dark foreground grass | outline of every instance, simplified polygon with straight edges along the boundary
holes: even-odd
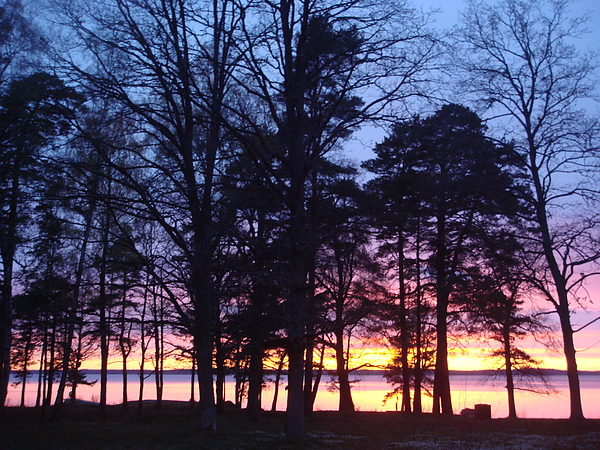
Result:
[[[107,417],[102,421],[96,405],[65,406],[60,419],[52,423],[41,422],[39,412],[32,408],[6,408],[0,417],[0,449],[251,449],[480,449],[600,449],[600,420],[573,422],[566,420],[534,419],[507,419],[477,420],[464,417],[442,418],[427,415],[412,417],[396,413],[359,412],[352,414],[343,414],[335,412],[315,412],[308,422],[308,438],[301,442],[288,442],[283,434],[285,415],[281,413],[265,413],[257,419],[252,419],[243,411],[229,411],[219,415],[217,433],[206,433],[198,430],[195,412],[190,405],[182,402],[166,402],[159,413],[150,402],[144,405],[144,412],[141,418],[136,417],[136,403],[131,403],[129,413],[123,413],[120,406],[109,407]]]

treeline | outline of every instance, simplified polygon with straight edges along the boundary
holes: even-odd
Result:
[[[530,375],[538,363],[517,346],[518,338],[548,331],[527,300],[559,316],[571,392],[571,418],[583,418],[570,313],[584,300],[584,282],[596,273],[599,253],[597,192],[598,123],[582,111],[580,101],[594,94],[594,60],[568,45],[584,22],[566,20],[568,3],[503,1],[497,6],[469,4],[461,28],[446,37],[432,31],[430,17],[402,2],[281,0],[276,2],[114,0],[103,2],[53,0],[39,7],[37,20],[16,0],[8,0],[0,7],[0,92],[2,305],[0,326],[1,402],[6,398],[10,369],[17,371],[24,386],[33,367],[41,371],[36,405],[58,414],[66,392],[86,382],[79,368],[87,358],[100,356],[100,406],[105,408],[108,359],[117,355],[123,367],[123,400],[127,400],[127,368],[139,368],[141,383],[152,372],[160,401],[164,358],[179,357],[192,367],[199,386],[200,428],[214,431],[217,411],[224,404],[224,376],[234,370],[250,414],[260,413],[265,364],[287,371],[287,437],[301,438],[319,386],[325,355],[334,355],[341,411],[354,410],[351,393],[352,347],[360,339],[387,342],[397,354],[388,371],[405,411],[422,412],[422,397],[431,391],[434,413],[452,414],[447,356],[452,335],[479,336],[491,341],[506,376],[511,416],[516,416],[514,374]],[[387,126],[388,136],[360,168],[344,156],[362,126]],[[442,101],[456,82],[467,106]],[[503,128],[490,131],[475,110],[500,119]]]

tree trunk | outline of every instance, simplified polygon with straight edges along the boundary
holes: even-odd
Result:
[[[517,418],[516,409],[514,385],[514,382],[512,370],[512,360],[511,356],[512,352],[510,340],[510,330],[506,329],[503,334],[504,348],[505,368],[506,382],[506,386],[508,397],[508,408],[509,412],[508,417],[511,418]]]
[[[195,352],[192,348],[191,355],[191,360],[190,383],[190,405],[194,405],[196,401],[195,396],[195,388],[196,366],[196,361]]]
[[[81,360],[83,341],[83,327],[84,327],[83,323],[79,323],[79,328],[77,334],[77,352],[76,357],[74,361],[74,367],[78,369],[81,365]],[[72,386],[71,391],[69,394],[71,404],[75,404],[76,397],[77,393],[78,384],[76,378],[72,382]]]
[[[41,406],[42,400],[42,394],[44,390],[44,384],[43,382],[45,378],[46,372],[45,372],[47,344],[47,327],[46,320],[47,319],[43,318],[43,337],[42,348],[40,352],[40,358],[38,372],[38,383],[37,387],[35,407],[37,408]]]
[[[335,344],[336,362],[336,371],[339,387],[339,412],[353,412],[355,408],[352,397],[351,388],[349,380],[349,373],[345,356],[343,329],[338,329],[335,333],[336,340]]]
[[[313,365],[314,353],[314,342],[311,336],[306,339],[306,345],[304,365],[304,402],[305,416],[310,417],[313,411],[311,398],[312,398],[313,383],[314,369]],[[311,331],[307,330],[307,334]]]
[[[13,320],[12,305],[12,261],[6,261],[3,254],[3,265],[4,263],[2,294],[0,309],[0,402],[0,408],[4,406],[8,392],[8,388],[10,377],[10,357],[12,342],[12,324]]]
[[[453,415],[451,400],[451,394],[449,378],[448,353],[447,321],[449,301],[449,291],[448,274],[451,268],[447,266],[447,256],[448,252],[447,245],[446,224],[447,216],[444,205],[440,205],[437,215],[437,225],[435,246],[434,267],[436,274],[436,287],[436,355],[434,379],[433,408],[433,414]]]
[[[315,329],[314,323],[315,317],[315,291],[316,277],[315,256],[312,252],[307,262],[309,266],[307,269],[308,275],[307,290],[306,315],[307,319],[306,324],[306,339],[305,362],[304,385],[304,406],[306,418],[312,416],[314,403],[313,387],[314,367],[314,359],[315,341],[314,337]],[[317,180],[313,180],[315,185]]]
[[[402,412],[411,413],[411,396],[410,389],[411,385],[409,361],[409,334],[407,324],[407,314],[405,284],[405,270],[404,243],[404,238],[403,231],[399,229],[398,240],[398,272],[400,311],[400,332],[401,354],[402,376]]]
[[[290,231],[292,249],[290,261],[290,290],[287,305],[288,336],[289,342],[287,350],[289,363],[288,376],[288,392],[286,426],[286,438],[291,439],[304,439],[306,435],[306,426],[303,383],[304,377],[305,330],[306,324],[306,262],[308,241],[306,235],[305,220],[303,179],[297,173],[292,179]],[[298,171],[292,169],[293,173]]]
[[[323,343],[320,353],[320,357],[318,366],[318,370],[316,372],[313,384],[312,394],[309,400],[311,404],[311,412],[314,407],[314,402],[315,402],[319,387],[323,372],[323,367],[324,355],[325,347]]]
[[[122,403],[123,411],[127,412],[128,408],[128,384],[127,361],[127,355],[123,352],[122,363]]]
[[[164,343],[163,328],[164,327],[163,320],[163,307],[162,298],[157,302],[157,296],[155,295],[153,300],[154,326],[154,344],[155,348],[154,357],[154,368],[156,397],[155,408],[160,411],[162,408],[163,386],[163,370],[164,354],[163,347]]]
[[[251,416],[255,417],[262,411],[261,400],[262,388],[264,375],[263,364],[263,360],[265,355],[264,344],[268,334],[265,330],[265,325],[262,318],[264,317],[266,300],[270,293],[267,285],[260,275],[252,280],[252,288],[250,309],[253,322],[248,329],[249,344],[247,348],[249,353],[248,384],[247,410]],[[265,256],[261,245],[257,245],[255,252],[255,272],[259,274],[265,274]],[[258,222],[257,234],[258,242],[262,243],[266,238],[264,231],[264,215],[260,214]]]
[[[564,350],[567,366],[567,373],[570,397],[570,420],[583,420],[584,418],[581,396],[581,391],[576,356],[576,351],[573,338],[573,331],[568,310],[560,309],[559,314],[563,339]]]
[[[250,350],[250,357],[248,379],[248,399],[247,408],[250,415],[255,417],[262,411],[261,402],[261,398],[263,378],[263,365],[264,351],[260,342],[255,342]]]
[[[298,155],[296,154],[292,164],[292,178],[290,194],[290,210],[291,214],[289,228],[290,232],[291,252],[289,264],[290,268],[290,289],[287,304],[288,337],[289,341],[287,350],[289,363],[288,376],[288,393],[286,427],[286,438],[291,439],[304,439],[306,435],[306,426],[303,383],[304,377],[304,363],[306,319],[307,286],[306,282],[307,270],[307,259],[309,252],[309,242],[306,227],[306,219],[304,201],[304,178],[301,172],[304,163],[297,161]],[[295,144],[291,154],[302,152]]]
[[[216,384],[216,412],[224,412],[225,398],[226,369],[225,366],[225,352],[221,340],[221,333],[219,329],[216,334],[215,343]]]
[[[204,431],[216,431],[216,410],[213,377],[213,349],[215,336],[214,329],[214,318],[216,314],[213,304],[210,281],[210,272],[201,267],[196,267],[196,288],[194,292],[196,311],[196,341],[195,346],[198,352],[198,368],[200,391],[199,407],[200,419],[200,428]],[[197,266],[208,259],[198,259]]]
[[[286,160],[290,173],[289,187],[286,191],[286,202],[290,214],[288,227],[290,247],[289,260],[289,291],[286,306],[288,326],[288,359],[289,363],[288,378],[288,394],[286,424],[286,437],[291,440],[306,438],[306,427],[303,382],[306,324],[307,324],[306,311],[308,294],[307,275],[311,242],[308,230],[306,210],[306,184],[308,169],[308,157],[306,145],[306,124],[304,120],[306,84],[306,74],[302,59],[296,59],[295,45],[302,42],[295,34],[294,29],[295,20],[293,0],[280,0],[278,12],[281,25],[283,56],[283,95],[286,117],[281,126],[282,137],[286,146]],[[308,22],[308,17],[303,18]]]
[[[125,273],[123,275],[123,290],[120,323],[119,347],[121,352],[122,362],[122,407],[125,412],[128,410],[128,378],[127,367],[128,359],[131,349],[131,324],[127,325],[127,277]]]
[[[108,356],[109,352],[108,347],[107,317],[106,312],[106,306],[101,299],[100,312],[100,319],[99,323],[100,335],[100,350],[101,354],[100,381],[100,398],[99,398],[101,414],[104,417],[106,413],[107,395],[108,371]],[[100,298],[106,298],[105,291],[106,282],[103,276],[101,276],[100,287]]]
[[[287,349],[288,357],[288,390],[286,414],[286,427],[285,431],[287,439],[304,439],[306,432],[306,423],[304,405],[303,374],[304,374],[304,346],[302,340],[296,339],[289,344]]]
[[[22,378],[22,385],[20,403],[20,407],[25,407],[25,397],[27,380],[29,371],[28,372],[28,367],[30,355],[31,347],[32,346],[31,341],[31,332],[28,332],[27,339],[24,348],[24,352],[23,369],[21,374]]]
[[[559,267],[556,257],[549,225],[545,192],[537,166],[537,148],[530,133],[528,137],[530,169],[534,185],[536,200],[535,204],[537,221],[542,239],[542,244],[545,258],[551,273],[559,302],[549,298],[555,307],[559,317],[563,339],[563,349],[566,360],[570,399],[570,420],[582,420],[584,417],[581,399],[581,394],[572,327],[570,319],[570,311],[566,279]]]
[[[79,300],[81,285],[85,268],[85,258],[90,235],[93,216],[96,205],[92,204],[86,216],[85,226],[77,268],[75,283],[73,290],[73,295],[69,307],[67,317],[68,315],[67,331],[65,339],[63,343],[63,354],[62,371],[52,414],[51,420],[57,419],[64,400],[64,393],[67,383],[71,360],[72,349],[79,305]]]
[[[451,399],[451,392],[449,378],[448,353],[447,330],[447,306],[448,302],[443,294],[438,294],[436,318],[437,318],[437,341],[434,381],[434,393],[433,414],[453,415]]]
[[[9,209],[6,218],[6,229],[3,234],[0,250],[2,257],[2,265],[3,275],[2,290],[0,300],[0,409],[4,406],[8,392],[8,387],[10,378],[11,364],[12,331],[13,317],[12,288],[13,276],[14,257],[16,249],[17,235],[18,212],[20,191],[20,181],[19,177],[20,169],[18,161],[15,161],[15,165],[11,182],[11,188],[9,205]]]
[[[277,404],[279,389],[280,382],[286,355],[286,351],[282,351],[280,355],[280,360],[277,367],[275,381],[274,390],[274,394],[271,409],[272,412],[275,412],[277,409]]]
[[[50,335],[50,340],[48,352],[49,356],[49,361],[47,361],[46,378],[46,384],[43,397],[41,409],[41,416],[42,422],[46,417],[46,412],[52,403],[52,392],[54,383],[56,350],[57,326],[56,319],[52,318],[52,331]]]
[[[234,371],[235,386],[234,389],[234,405],[239,408],[241,408],[242,394],[242,388],[244,375],[242,372],[242,362],[241,358],[236,358],[235,362]]]
[[[193,257],[191,264],[192,277],[190,281],[194,300],[196,326],[195,335],[197,352],[200,393],[199,405],[200,417],[200,429],[207,431],[216,431],[216,410],[213,377],[213,350],[215,342],[215,326],[218,306],[215,302],[212,291],[211,276],[213,253],[213,229],[212,221],[214,181],[216,158],[220,143],[220,118],[222,106],[223,84],[220,50],[222,30],[214,23],[213,88],[211,93],[209,127],[206,144],[204,164],[204,184],[201,198],[197,197],[196,168],[193,159],[194,148],[193,129],[195,116],[190,104],[186,109],[186,133],[184,149],[184,157],[186,161],[185,174],[189,194],[194,236],[192,245]],[[188,85],[192,81],[186,76],[184,81]],[[215,18],[217,14],[215,2]]]
[[[148,348],[148,344],[146,342],[146,314],[148,307],[148,296],[151,291],[154,296],[154,288],[150,288],[150,276],[147,272],[144,289],[144,293],[142,309],[140,319],[140,348],[141,352],[140,357],[140,367],[138,376],[139,382],[138,400],[137,409],[137,416],[138,418],[142,416],[143,406],[143,401],[145,382],[145,370],[146,352]]]
[[[108,208],[105,206],[102,234],[102,248],[99,275],[99,324],[100,346],[101,365],[100,370],[100,407],[102,419],[106,417],[107,394],[108,372],[109,342],[109,330],[107,314],[108,305],[107,286],[107,260],[109,240],[109,234],[110,218]]]
[[[422,319],[422,303],[421,280],[421,263],[420,248],[421,244],[420,235],[420,222],[419,220],[417,231],[416,254],[416,308],[416,334],[415,341],[416,351],[414,367],[414,389],[413,410],[415,414],[422,414],[422,396],[421,392],[422,384],[423,369],[422,358],[422,332],[423,328]]]

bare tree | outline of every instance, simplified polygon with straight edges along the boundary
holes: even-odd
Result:
[[[115,106],[112,120],[130,123],[141,136],[147,136],[143,146],[125,142],[120,145],[129,153],[128,164],[105,161],[113,166],[116,180],[135,194],[128,199],[129,206],[148,219],[156,221],[163,229],[188,265],[189,280],[187,285],[192,303],[193,324],[189,328],[195,339],[201,388],[200,411],[202,429],[216,429],[212,371],[214,322],[217,308],[211,289],[211,265],[218,227],[214,227],[214,193],[221,151],[220,113],[226,92],[228,49],[231,45],[230,30],[235,19],[233,3],[227,0],[210,2],[176,0],[139,2],[128,0],[116,0],[100,3],[55,1],[54,5],[55,19],[63,26],[57,30],[65,34],[62,47],[54,53],[57,63],[69,77],[93,95],[107,99]],[[97,150],[104,152],[102,145],[96,145]]]
[[[569,0],[548,1],[538,0],[527,1],[505,0],[494,6],[485,2],[471,1],[463,17],[463,26],[457,35],[462,48],[459,66],[464,69],[461,90],[466,89],[503,124],[505,133],[512,139],[528,170],[532,194],[529,200],[534,211],[535,233],[531,241],[532,260],[530,280],[559,316],[570,389],[570,417],[577,420],[583,417],[571,312],[582,295],[581,288],[586,280],[598,273],[597,263],[600,256],[598,194],[597,185],[598,122],[587,118],[581,102],[594,94],[593,74],[597,66],[593,55],[578,52],[572,43],[582,34],[585,18],[569,17]]]

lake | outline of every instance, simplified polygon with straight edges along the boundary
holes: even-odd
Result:
[[[502,379],[491,379],[479,372],[456,372],[451,374],[452,400],[455,413],[459,413],[464,408],[473,408],[474,404],[483,403],[490,404],[493,418],[507,417],[508,413],[506,390]],[[554,372],[546,377],[554,391],[550,396],[524,391],[516,391],[517,415],[522,418],[569,418],[569,404],[568,387],[566,373]],[[364,372],[354,375],[353,398],[357,410],[366,411],[396,411],[396,401],[393,399],[383,404],[384,395],[392,389],[381,374]],[[587,418],[600,419],[600,372],[583,372],[580,377],[584,413]],[[190,400],[190,374],[184,371],[165,373],[164,400]],[[337,410],[338,402],[337,392],[328,390],[329,377],[324,375],[315,404],[315,410]],[[108,379],[108,403],[113,404],[121,403],[121,378],[119,372],[110,372]],[[93,386],[78,386],[77,397],[82,400],[97,401],[99,397],[99,383]],[[34,406],[37,386],[37,374],[34,372],[28,381],[26,392],[26,405]],[[138,377],[136,372],[130,371],[128,384],[129,400],[136,400],[138,395]],[[263,408],[270,410],[273,397],[274,383],[270,381],[263,392]],[[20,400],[20,387],[10,385],[7,405],[17,406]],[[280,386],[277,406],[277,410],[285,410],[286,394],[284,377]],[[144,398],[150,400],[155,398],[155,390],[152,376],[146,380]],[[228,400],[233,400],[234,380],[228,376],[226,386],[226,396]],[[87,371],[87,378],[92,381],[99,378],[99,371]],[[423,401],[426,412],[431,410],[431,399],[425,396]]]

